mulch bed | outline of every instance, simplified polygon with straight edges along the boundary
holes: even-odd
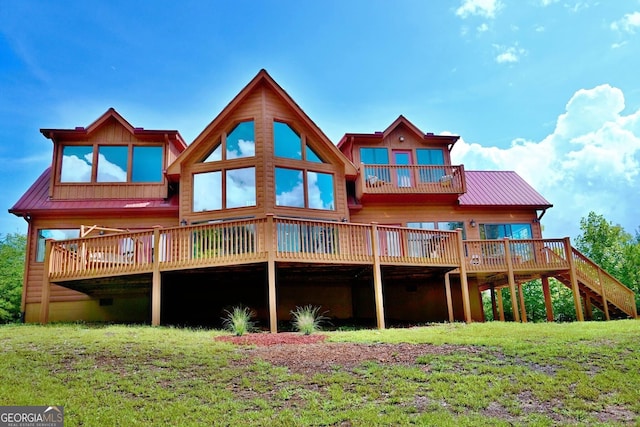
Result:
[[[324,342],[327,336],[320,334],[305,335],[298,333],[289,333],[285,332],[276,334],[270,333],[251,333],[240,336],[228,335],[215,337],[214,339],[218,341],[227,342],[239,345],[262,346],[266,346],[294,344],[311,344]]]

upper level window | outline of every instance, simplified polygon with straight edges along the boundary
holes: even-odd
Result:
[[[98,146],[97,182],[127,182],[128,160],[128,146]]]
[[[162,173],[163,167],[163,146],[134,145],[124,145],[72,146],[63,146],[62,151],[62,162],[60,176],[60,183],[123,182],[150,183],[160,183],[163,179]],[[94,150],[97,151],[97,163],[94,165]]]
[[[227,134],[226,141],[226,160],[237,158],[251,157],[255,156],[255,148],[254,125],[254,121],[245,121],[238,124]]]
[[[217,142],[215,146],[201,162],[205,163],[226,160],[250,157],[255,157],[255,127],[253,121],[243,121],[234,126],[226,135]]]
[[[276,206],[296,207],[301,208],[307,207],[312,209],[335,210],[335,196],[333,175],[327,173],[275,167],[275,178]]]
[[[163,149],[159,146],[133,146],[132,169],[132,182],[162,182],[162,171]]]
[[[91,182],[93,157],[93,146],[64,146],[61,172],[60,177],[60,181],[64,183],[76,183]]]
[[[422,165],[444,165],[444,154],[442,149],[416,149],[417,159],[417,164]]]
[[[360,154],[361,162],[365,164],[389,164],[389,159],[388,150],[385,148],[360,148]]]
[[[276,157],[286,158],[298,160],[304,160],[317,163],[324,163],[320,157],[303,139],[300,134],[293,129],[289,124],[281,122],[273,121],[274,153]]]
[[[223,171],[214,171],[193,174],[193,204],[192,208],[194,212],[208,211],[252,206],[256,206],[256,182],[255,167],[249,167],[245,168],[229,169]],[[224,187],[227,191],[222,191]]]

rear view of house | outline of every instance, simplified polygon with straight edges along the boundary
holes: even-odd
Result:
[[[286,92],[263,69],[204,129],[188,147],[176,130],[149,130],[133,127],[112,108],[86,128],[41,130],[53,142],[53,162],[9,212],[24,217],[29,225],[23,309],[26,322],[68,320],[146,322],[154,324],[217,325],[225,308],[240,304],[253,308],[266,327],[275,332],[294,307],[309,304],[321,306],[335,322],[356,322],[378,326],[433,321],[484,321],[481,291],[491,290],[496,318],[505,316],[500,289],[509,287],[515,296],[522,283],[541,277],[549,319],[553,318],[547,278],[556,277],[573,290],[578,320],[595,305],[608,317],[637,317],[633,293],[570,246],[569,238],[543,239],[539,220],[552,205],[513,171],[466,171],[463,165],[452,165],[450,156],[458,137],[425,134],[402,115],[383,131],[366,134],[347,133],[335,146]],[[511,311],[515,320],[527,320],[521,288],[520,299],[512,298]]]

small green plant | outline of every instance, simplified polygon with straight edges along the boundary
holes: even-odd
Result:
[[[294,328],[299,332],[305,335],[309,335],[320,330],[321,328],[321,324],[329,318],[319,313],[321,307],[309,305],[302,307],[296,307],[296,309],[291,311],[293,319],[292,323]]]
[[[254,313],[249,307],[236,306],[230,311],[225,309],[226,316],[222,319],[224,328],[237,336],[241,336],[252,331],[255,327],[255,322],[253,321]]]

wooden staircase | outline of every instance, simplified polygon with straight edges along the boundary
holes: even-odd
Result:
[[[571,253],[577,281],[582,296],[589,298],[592,304],[604,312],[606,318],[637,318],[637,312],[634,292],[604,270],[586,256],[571,246]],[[571,289],[571,270],[562,270],[552,274],[555,278]],[[548,251],[551,257],[560,257],[556,252]]]

